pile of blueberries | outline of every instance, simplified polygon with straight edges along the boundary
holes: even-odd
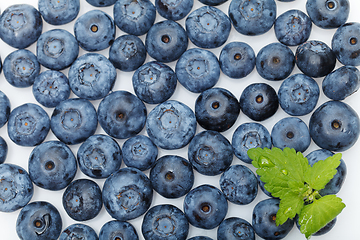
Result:
[[[360,135],[360,122],[357,113],[343,100],[358,90],[360,83],[360,23],[346,22],[350,11],[349,0],[306,0],[306,13],[299,10],[290,10],[278,16],[276,2],[272,0],[231,0],[227,14],[216,7],[228,0],[199,0],[204,6],[193,10],[194,0],[155,0],[154,4],[148,0],[85,0],[90,4],[99,8],[79,16],[80,0],[38,0],[38,9],[26,4],[13,5],[4,10],[0,17],[0,39],[16,50],[7,56],[0,67],[8,83],[17,88],[30,87],[38,104],[28,102],[11,110],[9,98],[0,90],[0,128],[7,124],[8,136],[15,145],[33,147],[28,162],[28,172],[22,167],[4,162],[7,155],[7,142],[0,136],[0,212],[13,212],[20,209],[15,229],[20,239],[102,239],[140,239],[130,220],[142,217],[141,235],[147,240],[166,239],[187,239],[190,225],[203,229],[217,229],[217,239],[255,239],[255,234],[265,239],[280,239],[286,237],[297,219],[275,226],[276,213],[279,207],[279,199],[271,198],[261,201],[254,207],[252,223],[238,217],[226,218],[229,202],[240,205],[250,204],[258,194],[258,186],[270,197],[259,177],[245,165],[232,165],[234,155],[245,164],[251,164],[246,150],[257,147],[289,147],[301,152],[307,150],[312,140],[321,148],[306,155],[311,164],[352,147]],[[41,188],[54,191],[64,190],[62,201],[64,209],[71,219],[81,222],[95,218],[103,207],[114,220],[104,224],[98,235],[91,227],[79,223],[63,228],[60,213],[51,203],[44,201],[30,202],[34,192],[34,184]],[[269,83],[253,83],[245,88],[239,100],[227,89],[216,86],[221,74],[234,79],[245,78],[254,70]],[[227,42],[231,29],[248,36],[257,36],[268,32],[273,26],[278,42],[265,45],[256,55],[251,46],[244,42]],[[343,159],[337,174],[319,194],[337,194],[346,176],[346,167]],[[198,95],[193,109],[178,100],[171,100],[178,82],[187,90]],[[324,29],[337,29],[332,39],[331,48],[324,42],[309,39],[313,24]],[[133,72],[132,83],[134,93],[114,88],[118,71]],[[208,183],[194,188],[194,170],[202,175],[211,176],[220,175],[220,189]],[[260,122],[270,118],[277,112],[279,105],[289,116],[276,123],[270,133]],[[168,200],[184,197],[183,210],[170,203],[152,206],[154,191]],[[241,112],[253,121],[237,126],[230,142],[222,133],[233,127]],[[59,26],[75,21],[74,34],[59,28],[43,32],[43,20],[49,24]],[[175,150],[188,148],[188,159],[175,155],[158,156],[159,150]],[[315,108],[318,103],[320,88],[314,78],[324,77],[321,87],[323,92],[330,100]],[[335,225],[335,219],[315,234],[324,234]],[[113,18],[100,9],[113,5]],[[283,81],[277,93],[271,85],[271,81]],[[78,167],[89,179],[75,179]],[[308,125],[298,117],[312,113]],[[45,142],[50,130],[58,140]],[[68,146],[80,144],[76,156]],[[108,58],[97,52],[109,48]],[[218,57],[209,49],[222,48]],[[36,43],[36,54],[26,48]],[[106,179],[101,190],[96,179]],[[125,33],[116,39],[116,27]],[[157,13],[166,20],[155,23]],[[191,240],[212,239],[204,236],[196,236]],[[175,71],[166,64],[175,61]],[[291,75],[296,65],[301,73]],[[96,134],[99,125],[106,134]],[[97,110],[91,101],[100,100]],[[189,39],[196,47],[188,50]],[[344,66],[335,70],[337,60]],[[185,18],[185,26],[180,25],[177,21]],[[80,48],[88,52],[79,57]],[[43,108],[52,109],[51,117]],[[197,133],[198,125],[206,130]],[[124,140],[122,148],[116,139]],[[154,60],[146,62],[147,54]],[[64,68],[69,70],[67,76],[62,72]],[[155,106],[149,113],[147,107],[151,105]],[[138,37],[146,34],[144,42]],[[297,47],[295,55],[290,47]],[[295,0],[277,0],[285,3]]]

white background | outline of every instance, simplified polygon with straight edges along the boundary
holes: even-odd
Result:
[[[346,162],[348,173],[344,184],[338,196],[342,198],[347,206],[339,216],[335,227],[326,235],[312,238],[317,240],[358,239],[358,233],[360,209],[359,171],[360,167],[359,151],[360,147],[360,140],[350,149],[343,153],[343,158]],[[262,79],[255,70],[250,75],[242,79],[230,79],[222,73],[216,87],[223,87],[228,89],[239,99],[244,88],[253,82],[264,82],[270,84],[277,91],[282,81],[273,82]],[[68,217],[62,206],[62,195],[64,190],[54,192],[42,189],[34,185],[34,195],[31,201],[47,201],[53,204],[60,212],[63,222],[63,229],[77,222]],[[32,88],[16,88],[7,83],[3,73],[0,76],[0,88],[10,99],[12,109],[27,102],[37,103],[32,94]],[[8,144],[9,149],[6,162],[20,165],[27,170],[28,157],[34,147],[19,147],[9,139],[7,132],[7,126],[0,128],[0,134]],[[277,41],[273,28],[268,32],[259,36],[250,37],[239,34],[233,27],[230,36],[226,43],[233,41],[243,41],[252,46],[256,54],[263,46]],[[0,219],[1,239],[7,240],[18,239],[15,228],[16,220],[20,210],[10,213],[0,212]],[[268,198],[259,188],[258,196],[251,204],[242,206],[229,203],[229,209],[226,217],[242,217],[251,223],[252,217],[252,209],[259,201]],[[191,93],[178,83],[176,91],[171,99],[182,101],[193,109],[198,94]],[[113,90],[126,90],[134,93],[131,80],[133,72],[128,73],[117,70],[117,80]],[[290,9],[299,9],[306,12],[305,8],[306,0],[296,0],[292,2],[282,2],[276,1],[277,7],[277,16]],[[336,30],[323,30],[314,25],[309,39],[320,40],[331,46],[331,38]],[[96,218],[82,223],[90,225],[98,234],[103,224],[112,219],[103,207],[100,213]],[[211,177],[205,176],[195,173],[195,187],[205,183],[211,184],[219,188],[219,176]],[[281,119],[288,116],[280,107],[276,114],[269,119],[261,122],[270,132],[275,123]],[[165,203],[169,203],[183,209],[183,197],[175,200],[168,200],[155,193],[152,206]],[[210,230],[203,230],[190,226],[189,237],[204,235],[216,239],[217,228]],[[360,21],[360,16],[357,12],[360,8],[360,0],[350,0],[351,9],[348,22]],[[1,12],[10,5],[24,3],[31,4],[37,8],[37,0],[0,0]],[[241,123],[252,121],[241,112],[238,119],[232,128],[222,134],[230,140],[235,130]],[[344,100],[360,114],[360,95],[357,93]],[[57,28],[64,28],[73,34],[74,21],[62,26],[53,26],[44,22],[43,32]],[[159,149],[159,157],[168,154],[178,155],[187,158],[187,147],[179,150],[166,151]],[[0,53],[2,60],[15,49],[9,46],[0,40]],[[298,240],[306,239],[295,226],[285,239]],[[142,216],[129,222],[135,226],[140,239],[143,239],[141,231]],[[83,0],[81,0],[81,6],[79,16],[95,8]],[[230,1],[217,7],[227,14]],[[310,148],[303,154],[305,155],[319,148],[312,142]],[[321,93],[317,106],[329,100]],[[250,164],[245,164],[234,156],[233,164],[244,164],[254,170]],[[100,9],[113,16],[113,6]],[[88,178],[79,169],[75,179]],[[45,141],[57,139],[50,131]],[[222,47],[210,50],[218,57]],[[300,118],[308,124],[311,113]],[[195,0],[193,10],[204,5]],[[36,43],[27,48],[36,54]],[[75,155],[80,144],[70,147]],[[104,180],[95,180],[102,189]],[[108,49],[98,52],[108,57]],[[117,28],[116,37],[125,34]],[[147,109],[149,113],[155,106],[147,104]],[[50,117],[53,109],[44,108]],[[156,22],[164,20],[161,16],[157,14]],[[320,87],[323,78],[317,78],[316,80]],[[96,134],[104,132],[99,125]],[[175,62],[167,64],[175,70]],[[92,101],[96,109],[100,101]],[[121,148],[125,140],[117,140]],[[198,124],[197,133],[204,130]],[[189,40],[189,48],[196,47]],[[185,18],[178,22],[184,26]],[[146,62],[154,60],[148,55]],[[295,66],[293,74],[300,72]],[[81,48],[79,56],[85,53]],[[144,129],[140,134],[147,134]],[[139,37],[144,41],[145,35]],[[68,69],[62,71],[67,75]],[[41,71],[48,70],[43,66]],[[338,62],[336,68],[342,65]],[[291,48],[295,53],[296,47]],[[149,170],[144,173],[149,175]],[[76,97],[73,93],[70,97]],[[261,239],[258,235],[255,239]],[[123,163],[121,167],[126,167]]]

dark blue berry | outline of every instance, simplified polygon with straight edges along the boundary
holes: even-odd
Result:
[[[170,0],[155,0],[155,6],[158,13],[163,17],[169,20],[177,21],[184,18],[191,10],[193,6],[194,2],[194,0],[181,0],[174,2]]]
[[[38,3],[38,8],[41,15],[46,22],[53,25],[61,25],[69,23],[74,20],[77,16],[80,10],[80,0],[74,0],[70,1],[66,0],[56,0],[58,1],[50,0],[39,0]]]
[[[8,151],[8,146],[5,140],[0,136],[0,164],[4,163],[6,159]]]
[[[116,3],[116,0],[86,0],[86,2],[87,2],[93,6],[98,7],[105,7],[110,6]]]
[[[244,219],[236,217],[226,218],[220,225],[217,231],[217,237],[218,239],[227,240],[255,240],[255,233],[252,226],[249,222]]]
[[[139,239],[136,230],[132,224],[124,221],[113,220],[106,223],[101,227],[99,235],[99,240],[115,240],[117,239],[122,240],[120,239],[129,240],[137,240]]]
[[[59,238],[59,240],[70,240],[75,239],[73,240],[79,239],[79,240],[83,239],[90,240],[97,240],[99,239],[94,229],[87,225],[83,224],[73,224],[64,229]]]
[[[4,126],[7,122],[11,111],[11,108],[10,101],[6,94],[0,90],[0,128]]]

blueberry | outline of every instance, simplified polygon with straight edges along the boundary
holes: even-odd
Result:
[[[6,43],[12,47],[20,49],[26,48],[32,44],[37,41],[42,32],[43,24],[40,12],[32,6],[27,4],[17,4],[10,6],[4,10],[0,17],[0,38]]]
[[[165,102],[158,105],[151,111],[147,117],[146,125],[146,129],[147,133],[150,138],[157,146],[161,148],[170,150],[182,148],[188,144],[195,134],[197,125],[196,124],[196,120],[194,112],[186,105],[182,103],[175,100],[169,100]]]
[[[55,29],[46,32],[42,34],[39,38],[37,42],[37,56],[39,63],[49,69],[56,70],[61,70],[66,68],[70,66],[75,60],[78,56],[79,50],[79,45],[77,41],[73,35],[67,31],[62,29]]]
[[[63,189],[68,186],[75,176],[77,171],[77,166],[76,159],[74,155],[68,146],[63,143],[59,141],[48,141],[39,145],[33,149],[29,157],[28,166],[29,171],[29,175],[34,184],[42,188],[49,190],[59,190]]]
[[[101,190],[97,183],[91,180],[87,179],[78,179],[69,184],[63,194],[62,201],[63,206],[67,214],[73,219],[77,221],[84,221],[92,219],[96,217],[99,213],[102,207],[102,195]]]
[[[134,168],[122,168],[107,178],[103,187],[102,197],[106,211],[114,218],[121,221],[127,221],[138,217],[144,214],[150,207],[153,197],[153,189],[149,178],[139,170]]]
[[[343,102],[335,101],[328,101],[319,106],[312,115],[309,122],[309,128],[311,137],[318,146],[322,148],[327,149],[331,151],[344,151],[348,149],[355,144],[359,136],[360,128],[360,121],[358,116],[356,112],[347,104]]]
[[[60,234],[59,240],[85,239],[88,240],[97,240],[99,239],[94,229],[87,225],[81,224],[73,224],[69,226]]]
[[[223,172],[231,165],[233,158],[233,150],[231,145],[229,141],[220,133],[212,130],[208,130],[199,133],[193,138],[189,144],[188,151],[188,158],[195,170],[204,175],[213,176],[217,175]]]
[[[228,14],[231,21],[236,31],[242,34],[247,35],[260,35],[270,30],[274,23],[276,19],[276,4],[274,0],[232,0],[229,6]]]
[[[63,101],[55,107],[51,117],[51,129],[57,138],[66,144],[77,144],[82,142],[95,133],[97,126],[97,114],[95,109],[91,102],[87,100],[83,99],[76,98],[72,98]]]
[[[150,180],[154,190],[162,196],[166,198],[177,198],[181,197],[185,195],[189,192],[192,187],[194,183],[194,175],[192,167],[190,163],[185,159],[179,156],[173,155],[165,155],[157,160],[155,164],[152,168],[150,172]]]
[[[17,107],[11,111],[7,125],[8,129],[8,134],[11,140],[18,145],[23,146],[34,146],[39,144],[44,141],[50,129],[50,121],[49,117],[45,111],[39,106],[35,104],[31,103],[27,103]]]
[[[336,58],[335,53],[326,43],[319,41],[315,40],[311,40],[302,44],[297,47],[295,56],[296,64],[301,71],[305,74],[309,76],[314,78],[323,77],[330,73],[334,69],[336,62]]]
[[[146,56],[146,49],[144,44],[140,38],[134,35],[123,35],[118,37],[110,47],[109,52],[109,59],[114,66],[122,71],[127,71],[125,72],[133,71],[137,69],[145,62]]]
[[[6,94],[0,90],[0,128],[4,126],[7,122],[11,111],[11,108],[10,101]]]
[[[175,72],[167,65],[163,63],[155,61],[151,61],[153,62],[148,62],[137,69],[134,73],[132,79],[132,83],[135,93],[139,99],[147,103],[152,104],[158,104],[163,102],[169,99],[173,94],[175,90],[177,83],[177,78]]]
[[[144,135],[137,135],[132,137],[125,141],[122,147],[123,160],[126,166],[136,168],[142,171],[148,170],[154,165],[158,155],[158,149],[156,145],[152,141],[150,138]]]
[[[191,12],[186,19],[185,24],[186,29],[188,36],[192,43],[201,48],[215,48],[219,47],[224,44],[227,40],[229,36],[231,28],[231,23],[229,17],[223,12],[219,9],[215,7],[209,6],[203,6]]]
[[[116,172],[120,168],[122,160],[122,153],[120,147],[116,141],[107,135],[97,134],[92,136],[91,136],[82,143],[77,152],[77,158],[79,165],[81,171],[86,175],[93,178],[106,178],[112,174],[110,173]]]
[[[223,88],[211,88],[201,93],[196,100],[195,105],[195,114],[197,122],[204,128],[208,130],[212,130],[221,132],[225,131],[229,129],[233,126],[237,119],[240,112],[240,106],[238,101],[234,95],[229,91]]]
[[[86,2],[87,2],[93,6],[98,7],[105,7],[110,6],[116,3],[116,0],[86,0]]]
[[[38,202],[33,202],[24,207],[20,212],[17,219],[16,226],[16,230],[17,234],[21,240],[29,239],[36,240],[56,240],[60,236],[62,228],[62,220],[58,210],[50,203],[43,201],[36,201]]]
[[[33,94],[36,100],[42,105],[49,108],[55,107],[61,102],[69,98],[71,90],[70,89],[69,81],[65,74],[59,71],[53,70],[48,70],[41,73],[35,79],[32,89]]]
[[[104,55],[96,53],[88,53],[76,59],[74,63],[71,66],[68,74],[70,87],[72,90],[78,97],[90,100],[96,100],[104,98],[112,89],[115,83],[117,74],[115,68],[112,64]]]
[[[343,159],[339,160],[341,161],[340,165],[336,168],[337,172],[331,180],[326,184],[325,188],[321,189],[319,192],[321,196],[327,195],[336,194],[339,192],[343,184],[347,174],[347,170],[346,165]],[[310,165],[312,166],[317,162],[325,159],[334,155],[335,154],[330,151],[325,149],[319,149],[309,153],[306,157],[308,160]]]
[[[155,5],[156,9],[160,16],[161,16],[169,20],[177,21],[183,19],[191,10],[193,6],[194,2],[194,0],[179,0],[175,2],[168,0],[155,0]]]
[[[22,167],[12,164],[2,163],[4,164],[0,164],[0,197],[2,201],[0,201],[0,212],[13,212],[25,206],[31,199],[33,195],[33,185],[29,176],[29,175]]]
[[[114,42],[116,29],[115,26],[114,21],[109,15],[104,12],[100,10],[92,10],[84,14],[77,19],[74,26],[74,32],[76,39],[79,43],[82,48],[87,51],[99,51],[107,48]]]
[[[127,240],[127,239],[132,240],[137,240],[139,239],[136,230],[132,224],[124,221],[113,220],[104,224],[101,228],[99,235],[99,240],[115,240],[119,239],[120,240],[122,239]]]
[[[309,146],[311,142],[311,138],[310,135],[309,130],[305,122],[303,122],[300,118],[294,117],[287,117],[278,121],[273,127],[271,133],[271,137],[273,146],[282,149],[286,147],[290,148],[294,148],[298,152],[304,152]]]
[[[271,198],[267,199],[261,201],[257,203],[253,210],[252,223],[253,228],[256,234],[265,239],[281,239],[285,237],[290,231],[293,227],[294,223],[294,219],[288,219],[284,224],[277,226],[275,222],[276,220],[276,214],[279,208],[280,200],[278,199]]]
[[[270,192],[265,189],[265,183],[260,179],[260,175],[257,175],[258,184],[261,190],[269,197],[274,198]]]
[[[254,230],[252,226],[249,222],[244,219],[236,217],[226,218],[220,225],[217,231],[217,237],[218,239],[227,240],[255,240],[255,234]]]
[[[144,34],[148,32],[151,27],[154,23],[156,15],[156,9],[152,2],[148,0],[139,0],[135,1],[129,0],[118,0],[115,4],[113,9],[114,21],[118,28],[123,31],[129,34],[139,36]]]
[[[220,224],[225,217],[227,213],[228,209],[228,204],[224,194],[217,188],[211,185],[204,184],[206,185],[201,185],[193,189],[185,196],[183,209],[186,217],[188,219],[189,223],[198,228],[205,229],[212,229],[220,225]]]
[[[125,91],[115,91],[105,97],[100,103],[98,109],[98,120],[101,126],[106,133],[111,136],[115,138],[123,139],[135,136],[137,134],[144,128],[146,119],[147,111],[144,103],[138,98],[134,95],[129,92]]]
[[[4,163],[6,159],[8,151],[8,146],[5,140],[0,136],[0,164]]]
[[[256,63],[256,59],[254,51],[251,46],[244,42],[230,42],[224,46],[224,47],[221,51],[219,58],[219,62],[222,72],[226,75],[231,78],[243,78],[250,74],[254,68]]]
[[[186,51],[179,59],[176,64],[175,71],[179,82],[188,90],[195,93],[200,93],[208,89],[213,87],[218,81],[220,76],[220,67],[219,62],[215,54],[207,50],[198,48],[194,48]]]
[[[254,121],[262,121],[269,118],[275,114],[278,108],[279,104],[278,97],[275,90],[269,85],[265,83],[254,83],[247,86],[243,91],[240,97],[240,108],[244,114]]]
[[[193,237],[188,239],[189,240],[214,240],[212,238],[204,236],[197,236]]]
[[[263,47],[258,53],[256,57],[256,69],[260,76],[268,80],[272,80],[274,81],[278,80],[282,80],[288,77],[291,73],[295,65],[295,58],[293,53],[291,49],[285,45],[278,43],[272,43]]]
[[[333,36],[332,41],[332,47],[334,54],[335,52],[336,57],[341,63],[345,65],[358,66],[360,65],[360,42],[359,44],[360,36],[360,23],[354,22],[350,22],[352,23],[347,23],[343,25],[338,28]]]
[[[269,131],[262,124],[254,122],[250,122],[248,123],[244,123],[237,127],[237,128],[233,134],[232,139],[232,145],[235,156],[241,160],[246,163],[251,163],[252,161],[247,154],[248,149],[259,147],[262,148],[268,148],[270,149],[272,145],[271,138]]]
[[[311,20],[305,13],[300,10],[289,10],[279,16],[278,16],[274,24],[274,28],[276,37],[280,42],[288,46],[295,46],[303,43],[309,39],[312,28],[312,24]]]
[[[311,112],[315,108],[319,98],[320,90],[318,85],[316,81],[310,77],[306,75],[298,73],[291,76],[282,82],[278,91],[279,104],[284,111],[290,115],[295,116],[300,116],[305,115]]]
[[[65,0],[39,0],[38,3],[38,8],[41,15],[46,22],[53,25],[61,25],[69,23],[75,19],[77,17],[80,10],[80,0],[75,0],[71,1]]]
[[[180,209],[173,205],[167,204],[163,204],[161,205],[157,205],[149,209],[149,210],[144,216],[141,228],[145,240],[186,240],[189,230],[189,223],[183,212]]]
[[[6,80],[13,86],[22,88],[31,86],[34,82],[36,77],[40,74],[40,64],[36,56],[30,51],[26,49],[20,49],[22,50],[17,50],[9,54],[4,60],[3,69]]]
[[[308,0],[306,3],[306,10],[313,23],[319,27],[324,29],[337,28],[346,23],[349,15],[350,9],[349,0]]]
[[[227,1],[229,0],[199,0],[200,2],[206,5],[213,6],[217,6],[222,4],[226,2]]]

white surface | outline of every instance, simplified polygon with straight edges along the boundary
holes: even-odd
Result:
[[[342,198],[347,206],[339,216],[335,227],[326,235],[312,238],[320,240],[351,239],[357,239],[360,213],[360,201],[359,178],[360,161],[359,157],[360,141],[358,141],[351,149],[343,153],[343,158],[346,162],[348,173],[344,184],[338,196]],[[264,82],[272,85],[277,91],[282,81],[272,82],[262,79],[255,70],[250,75],[243,79],[230,79],[222,73],[216,87],[223,87],[229,89],[238,99],[246,86],[254,82]],[[0,88],[10,99],[12,109],[27,102],[37,103],[33,96],[31,87],[22,89],[11,86],[6,80],[3,73],[0,76]],[[54,192],[42,189],[34,185],[34,195],[31,201],[48,201],[59,209],[63,222],[63,229],[76,222],[67,215],[62,206],[62,195],[64,190]],[[7,141],[9,149],[6,162],[20,165],[27,170],[27,163],[29,155],[33,148],[16,146],[9,138],[7,132],[7,126],[0,128],[0,135]],[[233,28],[227,43],[234,41],[242,41],[251,45],[256,53],[265,45],[277,41],[273,28],[265,34],[253,37],[248,37],[240,34]],[[8,240],[18,239],[15,228],[16,220],[20,210],[10,213],[0,212],[0,219],[1,239]],[[226,218],[235,216],[243,218],[251,223],[253,207],[261,200],[268,197],[259,189],[258,196],[250,205],[240,206],[229,203],[229,208]],[[171,99],[180,100],[193,109],[198,94],[191,93],[179,84]],[[114,90],[127,90],[134,93],[131,81],[133,72],[127,73],[117,70],[118,75]],[[336,30],[323,30],[314,25],[309,39],[320,40],[331,46],[331,38]],[[90,225],[98,234],[103,224],[112,219],[103,207],[98,217],[82,223]],[[297,0],[293,2],[282,2],[276,1],[279,15],[289,9],[299,9],[306,12],[305,7],[306,0]],[[207,183],[219,187],[219,176],[211,177],[205,176],[195,173],[195,182],[194,187]],[[170,203],[182,209],[184,197],[174,200],[168,200],[155,193],[152,206],[165,203]],[[282,118],[288,116],[280,107],[276,114],[268,120],[261,122],[270,132],[275,123]],[[203,230],[190,226],[189,237],[204,235],[216,239],[216,228],[212,230]],[[350,0],[351,8],[348,22],[360,21],[358,10],[360,6],[360,0]],[[13,4],[26,3],[37,7],[37,0],[0,0],[1,11]],[[229,130],[223,133],[230,141],[233,133],[240,124],[251,120],[241,113],[235,125]],[[360,113],[360,93],[351,96],[344,101]],[[63,26],[53,26],[44,22],[43,32],[56,28],[64,28],[73,34],[74,21]],[[187,147],[179,150],[167,151],[159,149],[159,157],[168,154],[175,154],[187,158]],[[306,239],[295,226],[285,239],[300,240]],[[0,53],[2,60],[15,49],[0,41]],[[141,240],[143,238],[141,232],[142,217],[130,221],[135,227]],[[79,16],[94,8],[85,1],[81,0],[81,7]],[[230,0],[218,7],[227,14]],[[88,178],[79,169],[75,179]],[[317,106],[328,100],[322,92]],[[100,9],[113,16],[112,6]],[[313,142],[304,155],[318,148]],[[45,141],[57,139],[50,131]],[[204,5],[195,0],[193,10]],[[218,57],[222,47],[211,50]],[[242,164],[244,163],[234,156],[233,164]],[[311,114],[301,117],[307,124]],[[71,147],[75,155],[80,144]],[[104,180],[95,180],[102,189]],[[108,57],[108,49],[98,52]],[[116,37],[125,34],[117,28]],[[105,133],[99,125],[96,134]],[[28,48],[35,53],[35,43]],[[315,79],[321,88],[322,78]],[[147,109],[149,113],[154,106],[147,104]],[[44,108],[51,117],[52,109]],[[165,20],[157,14],[156,21]],[[175,69],[175,62],[167,64]],[[300,72],[296,66],[292,74]],[[93,101],[96,109],[100,101]],[[125,140],[117,140],[121,147]],[[205,130],[198,126],[197,133]],[[184,26],[185,18],[178,22]],[[189,40],[189,48],[195,47]],[[153,61],[149,55],[145,61]],[[79,56],[85,53],[81,48]],[[145,36],[141,36],[141,40],[145,41]],[[297,47],[292,47],[294,53]],[[342,65],[338,62],[336,68]],[[144,129],[141,133],[147,135]],[[253,170],[251,165],[245,164]],[[42,66],[42,71],[47,70]],[[70,97],[76,97],[73,93]],[[66,75],[68,70],[63,71]],[[144,173],[148,175],[150,171]],[[262,238],[257,236],[257,240]]]

